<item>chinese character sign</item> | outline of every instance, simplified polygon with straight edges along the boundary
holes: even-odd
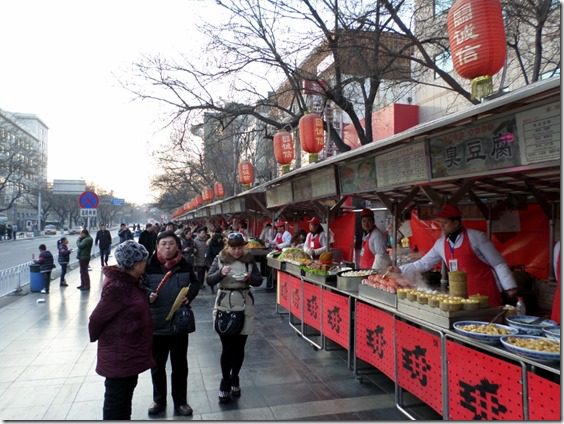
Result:
[[[521,161],[516,123],[514,116],[508,116],[476,124],[464,129],[452,131],[441,136],[430,140],[430,147],[432,171],[432,177],[436,178],[452,176],[498,169],[520,165]]]

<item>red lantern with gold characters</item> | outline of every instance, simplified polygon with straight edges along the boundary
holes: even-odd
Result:
[[[253,166],[249,160],[243,160],[238,164],[239,182],[246,188],[250,188],[254,181],[254,170]]]
[[[213,191],[211,188],[207,187],[203,190],[202,195],[203,202],[207,203],[212,201],[213,199]]]
[[[477,99],[485,97],[493,92],[492,76],[503,67],[506,57],[506,39],[501,4],[499,0],[457,0],[451,7],[448,13],[447,23],[449,41],[454,69],[461,77],[472,80],[472,98]]]
[[[292,134],[289,131],[281,130],[275,134],[273,138],[273,142],[274,154],[277,162],[282,165],[282,169],[283,173],[289,172],[290,168],[290,164],[294,158],[294,146]]]
[[[324,147],[324,130],[323,121],[316,113],[308,113],[300,118],[299,123],[299,131],[301,146],[305,152],[309,153],[309,162],[316,162],[318,158],[318,154]]]
[[[214,185],[213,189],[215,197],[219,199],[224,197],[225,192],[224,191],[224,187],[222,183],[220,182],[215,182]]]

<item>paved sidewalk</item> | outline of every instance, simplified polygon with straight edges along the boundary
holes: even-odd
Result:
[[[190,336],[188,398],[195,414],[189,420],[401,420],[406,419],[394,406],[392,382],[380,374],[371,382],[360,382],[346,366],[346,354],[342,351],[316,351],[290,328],[287,316],[275,314],[275,294],[259,288],[255,293],[258,314],[256,334],[249,337],[241,376],[242,398],[225,406],[218,403],[217,394],[221,372],[219,366],[220,342],[212,327],[211,314],[214,296],[206,287],[193,303],[197,321],[197,331]],[[77,269],[67,274],[68,288],[58,288],[58,280],[53,280],[49,296],[36,293],[0,298],[0,419],[8,420],[101,420],[105,379],[95,373],[96,344],[89,342],[87,329],[88,319],[100,296],[101,272],[99,261],[93,260],[91,273],[92,289],[89,293],[76,290],[80,276]],[[146,420],[148,407],[152,400],[152,386],[149,371],[142,373],[134,394],[132,420]],[[175,416],[171,399],[166,412],[158,419],[187,419]],[[46,298],[46,303],[36,303],[39,298]]]

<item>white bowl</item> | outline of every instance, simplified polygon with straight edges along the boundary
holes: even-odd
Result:
[[[510,326],[518,329],[520,333],[529,335],[538,336],[543,336],[543,329],[553,326],[558,325],[556,322],[549,319],[543,319],[536,324],[530,324],[540,317],[525,315],[517,315],[519,316],[508,317],[504,318],[509,326]]]
[[[480,321],[458,321],[453,324],[453,327],[456,332],[460,334],[473,339],[490,345],[494,345],[498,344],[500,339],[503,335],[492,335],[479,333],[465,330],[461,327],[468,325],[488,325],[490,322]],[[518,330],[514,328],[499,324],[489,324],[499,329],[504,329],[510,333],[506,335],[514,335],[518,334]]]
[[[513,353],[538,362],[555,362],[560,361],[561,356],[560,352],[555,353],[549,352],[544,352],[517,346],[509,342],[509,338],[530,339],[537,339],[548,340],[544,337],[524,335],[515,335],[513,336],[504,336],[500,338],[500,340],[504,347],[509,351]]]

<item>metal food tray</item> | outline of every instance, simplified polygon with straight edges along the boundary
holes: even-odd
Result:
[[[362,283],[359,287],[359,296],[365,298],[397,308],[397,304],[398,302],[396,293],[389,293],[384,291]]]
[[[267,257],[267,265],[272,268],[275,269],[280,270],[284,270],[285,268],[285,262],[284,262],[272,257]]]
[[[447,329],[451,329],[453,323],[462,320],[474,320],[489,321],[497,315],[500,311],[500,307],[484,308],[473,310],[444,311],[439,308],[434,308],[428,305],[418,303],[417,301],[410,301],[406,299],[397,299],[397,311],[413,317]]]
[[[349,291],[354,291],[354,292],[358,291],[361,282],[365,277],[343,277],[339,275],[337,277],[337,283],[336,287],[339,289]]]
[[[323,276],[319,275],[311,274],[306,271],[305,273],[305,277],[309,280],[315,282],[325,284],[336,281],[336,274],[330,274]]]
[[[295,276],[300,277],[304,275],[304,274],[301,268],[301,265],[290,262],[284,262],[285,264],[285,272],[286,272]]]
[[[267,248],[255,248],[251,249],[248,249],[248,251],[251,255],[256,256],[266,256],[269,252],[270,254],[271,250]]]

